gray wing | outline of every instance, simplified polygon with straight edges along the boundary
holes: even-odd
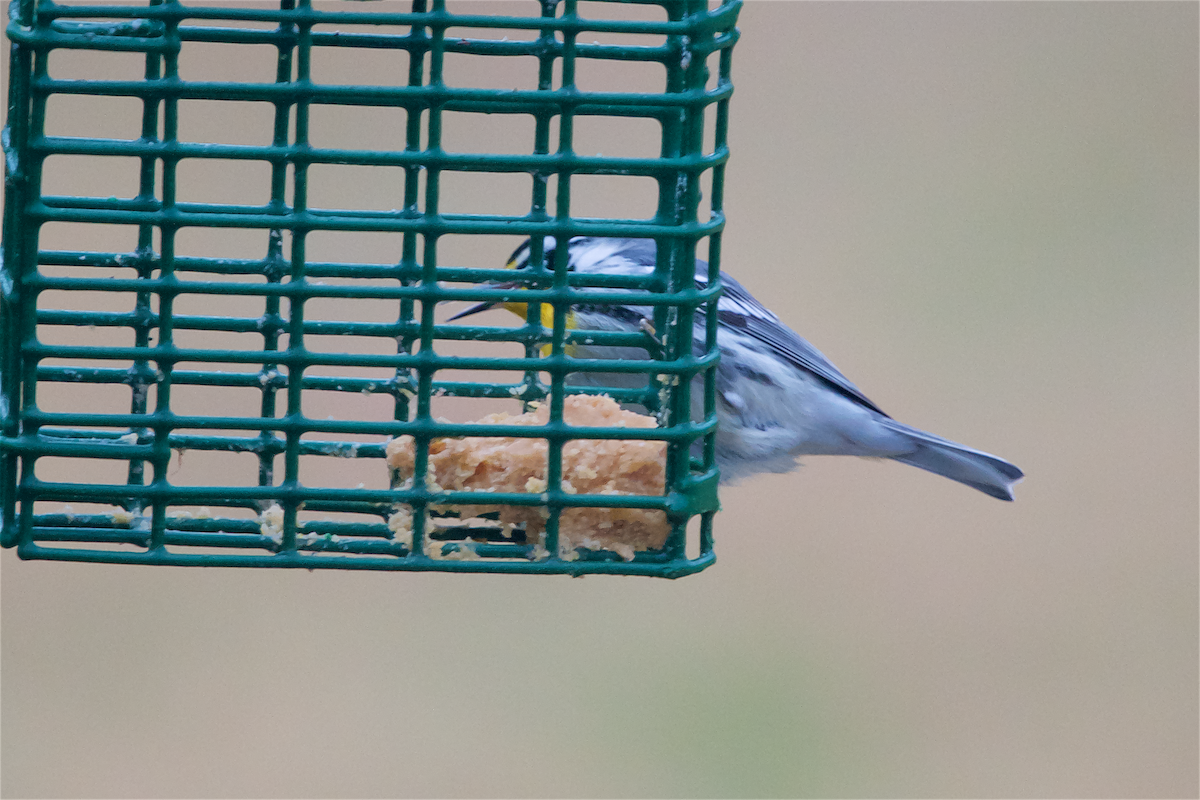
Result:
[[[832,364],[822,353],[780,321],[777,316],[759,302],[734,279],[722,271],[721,276],[723,291],[718,304],[718,318],[720,323],[740,332],[763,344],[774,353],[788,362],[819,377],[838,391],[885,417],[889,416],[871,401]],[[707,263],[697,260],[696,283],[698,287],[707,286]]]

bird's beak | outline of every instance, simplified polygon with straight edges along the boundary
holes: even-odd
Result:
[[[502,305],[502,301],[485,301],[472,306],[448,318],[447,322],[456,320],[479,313],[486,310]],[[501,289],[518,288],[521,284],[517,282],[503,282],[501,283],[490,283],[491,288]]]
[[[448,318],[447,321],[454,321],[495,307],[500,304],[497,302],[483,302],[472,306]]]

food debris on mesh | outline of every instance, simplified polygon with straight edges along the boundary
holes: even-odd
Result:
[[[284,530],[284,510],[278,503],[274,503],[259,514],[260,533],[278,544],[282,542]]]
[[[434,438],[429,447],[427,486],[434,491],[521,492],[540,494],[547,490],[548,444],[546,439],[505,437]],[[562,491],[571,494],[632,495],[662,496],[664,491],[666,444],[655,440],[579,439],[564,442],[562,454]],[[652,509],[591,507],[562,509],[559,525],[560,555],[571,560],[577,548],[610,550],[630,561],[637,551],[662,549],[671,528],[663,511]],[[564,398],[564,420],[569,426],[647,428],[657,427],[655,418],[623,409],[607,396],[573,395]],[[547,509],[543,506],[515,506],[480,503],[435,508],[458,513],[463,520],[487,513],[498,513],[502,526],[523,525],[528,542],[542,553]],[[387,465],[398,472],[401,481],[411,482],[415,461],[414,437],[404,435],[387,443]],[[540,426],[549,422],[549,406],[542,404],[523,414],[496,413],[483,418],[477,423]],[[412,510],[403,505],[388,521],[396,538],[411,540]]]

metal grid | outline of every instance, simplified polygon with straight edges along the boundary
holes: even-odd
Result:
[[[452,14],[443,0],[414,0],[410,14],[304,0],[282,0],[278,8],[212,7],[157,0],[138,6],[57,5],[39,0],[14,0],[7,32],[11,47],[0,317],[0,536],[24,558],[181,565],[685,575],[711,564],[717,474],[713,461],[715,332],[731,51],[739,2],[661,1],[662,22],[590,19],[576,0],[533,2],[529,16]],[[545,549],[474,528],[476,560],[448,560],[469,532],[426,515],[429,508],[480,502],[477,493],[431,491],[424,479],[430,441],[438,437],[499,435],[548,440],[547,491],[489,495],[488,502],[547,507]],[[495,288],[495,269],[446,266],[438,258],[441,237],[514,234],[533,237],[531,267],[518,277],[531,313],[519,328],[438,324],[438,303],[513,299],[513,290]],[[666,489],[662,496],[569,495],[561,487],[563,442],[582,438],[661,439],[667,443]],[[559,514],[576,505],[660,509],[673,527],[664,549],[626,561],[601,550],[565,561],[557,549]],[[651,361],[600,362],[572,359],[565,315],[585,285],[589,301],[653,305],[657,335],[588,332],[610,344],[647,348]],[[606,392],[658,414],[660,428],[569,428],[561,418],[569,373],[643,371],[648,387]],[[401,168],[404,208],[393,211],[311,208],[307,192],[309,167],[334,164]],[[179,102],[186,99],[264,101],[275,107],[270,146],[189,142],[179,139]],[[299,468],[303,457],[382,459],[385,440],[403,433],[415,437],[416,467],[412,486],[362,490],[308,485]],[[270,165],[270,201],[262,205],[177,202],[179,167],[193,159],[233,159]],[[309,141],[310,110],[320,105],[403,108],[408,124],[387,151],[321,148]],[[137,99],[142,133],[136,140],[45,135],[47,101],[63,94]],[[657,271],[647,279],[589,279],[566,270],[565,243],[576,234],[654,238],[658,249]],[[572,177],[580,175],[648,175],[658,186],[658,211],[651,220],[571,217]],[[141,166],[136,197],[44,194],[43,164],[52,155],[135,158]],[[458,154],[441,148],[445,111],[532,116],[536,133],[528,155]],[[179,52],[189,42],[270,45],[278,54],[274,83],[191,81],[179,77]],[[461,213],[439,202],[439,180],[450,173],[529,173],[534,181],[528,214],[509,216]],[[658,158],[583,156],[572,149],[575,119],[596,116],[654,119],[662,128]],[[407,51],[407,84],[325,85],[311,78],[315,47]],[[539,63],[536,91],[448,87],[442,78],[446,54],[535,57]],[[434,419],[434,399],[441,396],[549,400],[550,423],[543,427],[454,424]],[[400,233],[404,244],[393,265],[306,259],[306,237],[317,231]],[[667,77],[661,93],[586,92],[575,85],[576,67],[590,59],[659,62]],[[254,454],[258,481],[177,486],[170,473],[172,455],[191,451]],[[55,79],[48,67],[66,50],[144,53],[144,80]],[[191,257],[175,252],[179,232],[195,227],[268,231],[267,252],[238,259]],[[138,247],[125,252],[42,249],[38,232],[50,222],[135,228]],[[305,415],[305,395],[316,390],[389,396],[392,419],[322,420]],[[190,386],[255,392],[257,414],[222,416],[173,410],[171,397]],[[70,384],[129,390],[128,413],[95,413],[86,402],[48,412],[38,402]],[[309,318],[305,304],[326,298],[392,301],[397,317],[389,323]],[[397,342],[394,354],[323,352],[305,346],[317,334]],[[262,337],[254,349],[195,348],[176,343],[188,331],[221,331]],[[58,328],[130,331],[132,345],[49,343],[47,333]],[[519,342],[523,357],[443,355],[440,343]],[[60,299],[121,292],[134,299],[130,312],[98,312]],[[39,460],[86,459],[88,481],[42,478]],[[442,379],[438,370],[507,370],[519,377],[509,383]],[[411,546],[394,538],[386,520],[401,503],[415,511]],[[710,272],[707,288],[693,282],[696,248],[706,242]],[[255,298],[261,313],[223,316],[220,308],[234,298]],[[692,322],[707,309],[707,352],[692,352]],[[595,33],[643,36],[637,44],[586,43]],[[211,300],[212,313],[178,313],[179,299]],[[701,221],[701,176],[711,170],[710,213]],[[388,381],[355,376],[361,367],[387,368]],[[691,393],[704,387],[704,414],[693,420]],[[450,27],[482,30],[486,38],[447,37]],[[260,515],[277,505],[279,529],[267,531]],[[698,548],[687,546],[688,521],[699,516]],[[559,243],[554,260],[542,258],[545,235]],[[715,143],[705,152],[705,114],[715,126]],[[541,304],[553,308],[552,325],[542,326]],[[446,544],[431,554],[424,545],[431,538]]]

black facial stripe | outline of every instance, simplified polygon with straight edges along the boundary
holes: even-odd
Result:
[[[514,264],[514,269],[524,269],[528,267],[531,250],[531,239],[526,239],[511,255],[508,263]],[[547,269],[552,269],[556,247],[556,240],[550,238],[549,242],[543,249],[543,263]],[[574,270],[574,263],[568,263],[568,270]],[[577,240],[573,239],[572,244]]]
[[[516,268],[523,268],[525,265],[521,263],[520,259],[523,255],[527,256],[531,243],[531,239],[527,239],[514,250],[507,263],[512,263],[516,265]]]

